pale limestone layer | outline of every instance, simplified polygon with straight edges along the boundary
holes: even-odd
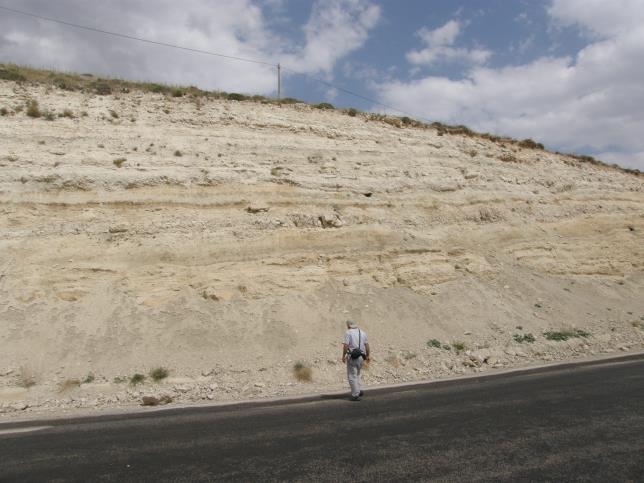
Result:
[[[616,350],[642,349],[644,338],[644,178],[549,153],[460,136],[440,135],[434,130],[406,129],[301,105],[285,106],[180,98],[134,93],[102,97],[0,81],[0,107],[13,108],[35,98],[46,111],[72,110],[76,118],[31,119],[23,112],[0,117],[0,400],[44,406],[78,405],[79,397],[97,405],[136,401],[141,393],[110,381],[161,365],[169,368],[174,380],[161,385],[143,385],[143,392],[171,391],[176,399],[232,399],[344,387],[338,344],[346,317],[357,319],[370,336],[376,357],[367,376],[369,383],[397,382]],[[584,329],[593,336],[566,342],[545,341],[542,331],[573,327]],[[290,369],[298,359],[313,366],[313,385],[296,384]],[[426,346],[433,337],[446,344],[461,340],[472,353],[465,355]],[[71,378],[83,379],[91,371],[97,381],[59,394],[59,383]],[[512,335],[530,332],[538,338],[534,344],[517,344]],[[27,372],[39,383],[27,390],[16,387]],[[488,351],[483,363],[469,365],[476,351]]]

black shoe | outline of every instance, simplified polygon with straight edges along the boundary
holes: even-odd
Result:
[[[351,401],[359,401],[361,400],[359,396],[352,396],[351,399]]]
[[[361,390],[359,393],[359,397],[363,397],[364,395],[364,391]]]

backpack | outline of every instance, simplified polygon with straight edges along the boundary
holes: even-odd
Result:
[[[352,359],[357,359],[361,357],[364,357],[365,355],[360,348],[361,342],[361,331],[362,330],[358,329],[359,333],[359,340],[358,347],[350,351],[349,354]]]

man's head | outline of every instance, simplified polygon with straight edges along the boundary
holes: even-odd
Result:
[[[347,328],[350,329],[357,328],[357,324],[355,321],[351,320],[347,320],[346,323]]]

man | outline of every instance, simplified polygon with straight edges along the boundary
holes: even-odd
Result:
[[[369,361],[370,355],[370,350],[368,342],[367,334],[359,328],[355,322],[351,320],[346,320],[347,330],[344,335],[342,350],[342,362],[347,364],[347,376],[351,391],[351,401],[359,401],[364,393],[361,389],[361,370],[364,360]],[[354,350],[360,350],[360,355],[356,357],[359,353]]]

